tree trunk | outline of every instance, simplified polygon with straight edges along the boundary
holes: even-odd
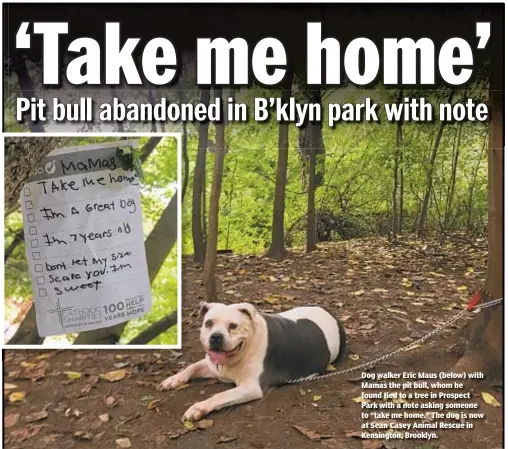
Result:
[[[24,345],[30,345],[28,344],[37,345],[42,344],[44,339],[40,337],[37,330],[35,308],[33,302],[30,308],[25,317],[24,317],[15,333],[7,343],[11,345],[17,344]]]
[[[503,297],[503,250],[504,246],[503,235],[503,175],[504,159],[503,140],[504,110],[502,69],[493,69],[490,88],[490,97],[491,117],[489,133],[488,174],[488,255],[486,281],[484,287],[483,300],[487,301]],[[470,332],[468,344],[464,356],[452,367],[452,371],[461,372],[482,371],[487,378],[496,379],[502,378],[504,348],[503,347],[503,303],[482,310],[470,324]]]
[[[395,243],[397,240],[397,236],[399,224],[398,211],[398,203],[397,196],[399,188],[399,170],[401,155],[402,124],[402,121],[398,121],[396,128],[396,146],[394,158],[393,179],[392,202],[392,239]],[[402,90],[400,90],[397,100],[399,104],[402,102]]]
[[[478,159],[477,163],[473,171],[472,176],[472,180],[470,184],[468,193],[467,214],[467,231],[470,233],[472,230],[472,210],[474,194],[474,190],[476,185],[477,176],[480,165],[487,142],[488,134],[486,134],[484,140]]]
[[[420,211],[418,222],[416,228],[416,232],[419,237],[421,237],[424,230],[427,216],[429,203],[432,190],[435,161],[437,154],[444,129],[446,125],[446,121],[441,121],[439,125],[437,133],[431,153],[430,165],[427,169],[427,176],[426,189]],[[449,94],[448,103],[450,103],[453,97],[453,91]]]
[[[279,149],[278,154],[274,207],[272,223],[272,232],[271,245],[267,256],[276,259],[282,259],[286,257],[288,253],[284,244],[284,226],[285,204],[285,196],[287,177],[288,158],[289,150],[289,123],[281,121],[279,125],[279,130],[278,145]],[[285,80],[285,84],[282,89],[281,98],[282,103],[285,104],[289,102],[291,96],[292,80],[292,76],[286,76]]]
[[[400,172],[399,176],[400,180],[399,187],[399,212],[398,219],[399,217],[398,229],[398,233],[401,234],[403,230],[403,222],[404,200],[404,178],[403,157],[403,153],[401,153],[401,157],[399,165],[400,167]]]
[[[182,124],[183,129],[182,138],[182,153],[184,169],[184,177],[182,187],[182,195],[181,200],[183,204],[187,190],[189,181],[189,163],[188,150],[187,145],[188,147],[188,142],[187,123],[184,121]]]
[[[463,122],[459,122],[458,127],[457,138],[453,150],[453,156],[452,163],[450,184],[446,201],[444,219],[444,229],[447,233],[449,226],[452,212],[453,204],[453,199],[455,191],[457,169],[460,150],[461,139]]]
[[[118,96],[117,93],[115,85],[110,87],[111,92],[112,102],[112,104],[115,98],[116,98],[119,104],[122,104],[122,102]],[[117,121],[116,124],[117,124],[117,128],[116,132],[123,133],[125,132],[123,121]]]
[[[28,72],[25,61],[22,57],[17,56],[13,58],[13,69],[17,76],[19,87],[20,85],[21,96],[27,98],[37,97],[35,87],[31,78]],[[43,123],[39,121],[35,122],[31,120],[30,115],[26,114],[28,115],[29,125],[31,132],[37,132],[41,133],[45,131]]]
[[[194,174],[193,185],[192,208],[192,232],[194,252],[194,258],[197,263],[204,263],[205,257],[205,240],[204,236],[207,230],[203,228],[202,220],[203,221],[202,215],[204,208],[204,199],[206,180],[206,154],[208,142],[208,136],[209,126],[208,122],[204,122],[199,125],[199,136],[198,149]],[[201,89],[200,103],[208,105],[210,101],[210,89]]]
[[[148,141],[143,148],[141,153],[140,158],[141,163],[144,163],[152,153],[159,143],[161,141],[162,137],[151,137]]]
[[[5,137],[4,162],[4,173],[5,177],[4,190],[4,215],[7,215],[14,210],[18,208],[20,204],[19,199],[23,185],[29,181],[36,169],[48,153],[57,148],[64,146],[68,139],[64,137]]]
[[[148,98],[149,102],[154,109],[155,106],[157,101],[156,98],[155,92],[153,89],[149,89],[148,92]],[[151,132],[153,133],[157,132],[156,121],[157,120],[153,120],[151,124]]]
[[[315,194],[317,181],[316,174],[316,155],[320,141],[320,135],[321,129],[319,125],[311,122],[308,126],[309,128],[309,137],[310,149],[309,147],[308,175],[309,179],[308,184],[307,224],[306,243],[306,252],[311,252],[317,249],[316,219],[315,206]],[[321,96],[319,92],[317,96]]]
[[[208,228],[206,247],[206,255],[204,269],[204,283],[206,291],[206,297],[208,301],[217,301],[217,295],[216,280],[215,273],[216,269],[217,245],[219,226],[219,214],[223,172],[226,149],[225,144],[225,127],[224,122],[215,124],[216,130],[215,159],[211,192],[210,197]],[[224,111],[224,107],[221,95],[222,90],[218,87],[215,92],[216,98],[221,98],[221,106]]]

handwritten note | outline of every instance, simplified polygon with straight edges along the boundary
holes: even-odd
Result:
[[[124,169],[117,153],[117,147],[137,146],[137,139],[55,150],[43,160],[34,178],[22,188],[21,198],[27,256],[31,275],[38,331],[40,336],[78,332],[111,326],[146,314],[151,309],[151,294],[145,253],[138,177],[134,171]]]

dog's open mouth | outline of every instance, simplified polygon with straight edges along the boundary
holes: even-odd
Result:
[[[227,351],[208,350],[207,353],[212,363],[219,365],[226,365],[229,359],[237,354],[241,349],[243,345],[243,342],[240,342],[233,350]]]

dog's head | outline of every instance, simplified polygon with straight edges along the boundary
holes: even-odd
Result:
[[[200,315],[203,320],[200,335],[201,341],[211,360],[214,364],[223,365],[232,364],[239,360],[245,351],[253,337],[255,332],[255,324],[256,308],[252,305],[248,303],[233,304],[229,305],[218,303],[201,303]]]

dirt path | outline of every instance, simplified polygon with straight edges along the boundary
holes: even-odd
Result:
[[[192,383],[189,387],[175,392],[159,392],[154,388],[163,378],[203,356],[198,338],[197,307],[203,295],[201,270],[188,260],[184,267],[183,353],[162,350],[144,351],[5,351],[5,382],[16,385],[16,389],[4,391],[5,414],[9,416],[5,448],[115,448],[117,439],[128,438],[133,448],[260,448],[309,448],[319,446],[338,449],[382,449],[378,442],[365,443],[348,433],[361,430],[361,406],[351,400],[362,393],[357,374],[273,390],[263,400],[213,413],[205,429],[185,430],[179,419],[188,406],[228,387],[208,381]],[[415,339],[452,315],[483,282],[486,255],[466,246],[428,247],[423,249],[413,244],[391,248],[383,240],[368,239],[326,245],[311,255],[295,253],[288,261],[277,263],[255,256],[225,256],[219,258],[218,274],[225,302],[254,301],[261,310],[275,312],[306,303],[321,304],[344,319],[348,334],[349,358],[343,366],[348,367],[390,351]],[[424,441],[391,441],[386,447],[390,449],[428,449],[497,448],[502,446],[502,408],[494,408],[482,402],[481,391],[488,391],[502,403],[502,396],[490,384],[472,385],[473,398],[487,418],[476,422],[473,429],[439,432],[440,439],[430,445]],[[464,348],[461,329],[455,328],[380,366],[375,370],[396,372],[415,370],[431,372],[449,369]],[[296,430],[293,425],[302,426],[330,438],[314,442]],[[9,403],[8,395],[19,390],[27,394],[20,402]],[[111,382],[98,376],[116,370],[117,381]],[[43,418],[27,423],[27,419]]]

